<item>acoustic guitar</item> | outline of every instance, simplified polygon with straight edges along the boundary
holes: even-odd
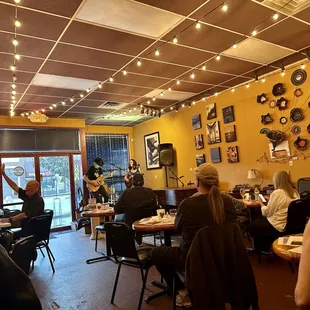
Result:
[[[94,185],[91,183],[87,183],[87,185],[88,189],[92,192],[94,192],[98,191],[100,186],[105,184],[105,179],[110,177],[114,175],[112,174],[114,174],[119,170],[116,170],[112,171],[109,175],[105,176],[101,176],[99,177],[95,180],[91,180],[89,181],[94,181],[98,184]]]

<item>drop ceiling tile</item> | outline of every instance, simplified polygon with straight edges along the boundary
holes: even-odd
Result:
[[[77,9],[82,1],[83,0],[72,0],[68,1],[58,0],[49,1],[27,0],[22,0],[19,5],[19,6],[23,7],[27,7],[41,11],[55,14],[68,17],[72,17],[74,13]],[[12,4],[12,0],[4,0],[3,2],[9,3]]]
[[[72,112],[78,112],[88,114],[92,113],[97,114],[106,114],[114,112],[114,110],[112,109],[102,109],[91,107],[80,106],[76,106],[69,110]]]
[[[72,43],[74,44],[96,48],[104,50],[112,51],[132,55],[136,55],[143,51],[147,46],[154,42],[154,40],[135,35],[101,27],[80,22],[74,21],[70,26],[63,37],[62,42]]]
[[[309,7],[296,14],[295,17],[296,17],[305,21],[309,23],[310,23],[310,5]]]
[[[56,75],[69,77],[81,79],[86,79],[96,81],[103,81],[110,77],[114,72],[114,71],[83,66],[80,66],[71,64],[54,62],[55,61],[47,61],[40,72],[45,74],[52,75]]]
[[[52,60],[57,60],[67,62],[87,65],[111,69],[119,69],[125,65],[128,62],[134,58],[117,54],[100,51],[86,48],[80,47],[64,44],[58,44],[52,54],[50,58]]]
[[[38,69],[39,69],[43,62],[43,60],[41,59],[37,59],[31,58],[23,57],[18,61],[16,62],[17,76],[19,70],[23,71],[27,71],[36,73]],[[14,59],[13,55],[3,54],[0,53],[0,67],[6,69],[10,69],[13,63],[13,59]]]
[[[175,78],[180,75],[189,70],[188,69],[188,68],[159,62],[143,59],[143,61],[142,66],[133,65],[128,68],[127,70],[130,76],[131,71],[132,73],[136,73],[148,75],[152,76],[168,78]],[[130,78],[129,75],[128,78]]]
[[[46,87],[61,88],[80,91],[85,91],[87,88],[92,87],[97,84],[98,84],[98,80],[92,80],[76,78],[69,77],[65,76],[49,74],[39,73],[34,80],[32,84],[32,85],[37,86]]]
[[[261,30],[275,23],[272,17],[274,10],[268,8],[252,1],[246,0],[236,0],[227,2],[228,8],[227,12],[223,12],[221,4],[222,0],[208,1],[202,8],[195,13],[192,17],[207,23],[244,34],[250,34],[254,29]],[[284,15],[280,14],[278,21],[285,17]],[[204,19],[200,17],[207,15]]]
[[[262,64],[267,64],[284,57],[292,53],[292,50],[282,47],[274,45],[264,41],[253,38],[248,38],[238,44],[237,48],[232,47],[224,52],[223,51],[223,55],[232,56],[237,58],[255,62],[258,62]]]
[[[299,50],[309,46],[310,38],[310,25],[305,24],[299,21],[295,20],[291,18],[289,18],[258,34],[257,37],[263,40],[271,42],[292,49]]]
[[[7,83],[0,82],[0,92],[5,92],[10,93],[12,90],[11,84],[12,84],[11,82],[7,82]],[[19,93],[23,93],[25,90],[27,86],[28,85],[24,84],[16,83],[16,89]]]
[[[270,73],[278,69],[271,66],[265,66],[256,70],[249,72],[243,75],[246,77],[248,77],[254,79],[256,76],[257,74],[258,78]]]
[[[192,1],[176,0],[163,1],[155,0],[137,0],[135,1],[143,3],[145,4],[163,9],[172,12],[186,16],[188,15],[198,7],[203,4],[207,0],[190,0]]]
[[[88,100],[87,98],[85,99],[84,99],[79,102],[76,101],[75,103],[77,103],[77,106],[82,107],[87,107],[98,108],[103,102],[104,101],[94,100]]]
[[[180,44],[193,47],[198,48],[216,53],[219,53],[233,45],[234,43],[242,40],[244,37],[230,32],[206,25],[202,24],[200,29],[196,29],[195,25],[190,26],[194,22],[191,20],[185,20],[166,35],[163,39],[165,40],[169,40],[186,28],[189,27],[187,30],[178,35],[178,41]]]
[[[231,75],[223,74],[207,71],[197,70],[195,73],[195,79],[191,79],[190,74],[187,74],[183,76],[182,81],[183,79],[186,81],[193,81],[201,83],[209,84],[213,84],[214,85],[219,84],[227,80],[232,78],[232,76]]]
[[[33,73],[18,72],[17,79],[17,83],[23,83],[27,84],[30,83],[35,74]],[[6,70],[0,69],[0,81],[3,81],[12,82],[12,71],[10,70]]]
[[[62,18],[53,16],[37,12],[30,10],[20,8],[18,11],[18,19],[21,23],[21,27],[18,28],[18,34],[28,35],[43,38],[54,40],[57,40],[59,36],[62,32],[69,20]],[[4,4],[0,4],[0,29],[6,31],[10,32],[14,31],[13,25],[14,25],[15,6],[9,6]]]
[[[222,56],[220,60],[219,61],[214,58],[206,64],[207,69],[212,71],[216,71],[226,73],[232,74],[239,75],[259,67],[261,65],[250,62],[239,60],[234,58]]]
[[[168,83],[165,87],[167,90],[170,86],[173,90],[185,92],[199,93],[203,91],[212,86],[212,84],[208,85],[209,84],[200,84],[191,82],[187,82],[183,80],[180,85],[177,85],[175,81],[171,83]]]
[[[125,85],[122,85],[114,83],[107,83],[103,84],[101,89],[97,88],[96,92],[113,93],[115,93],[125,95],[139,96],[143,96],[144,95],[150,91],[150,89],[138,87],[134,87]]]
[[[36,57],[44,58],[47,56],[54,44],[54,42],[46,41],[38,39],[35,39],[27,37],[19,36],[18,39],[19,44],[18,47],[18,53],[21,55]],[[11,41],[14,39],[12,34],[9,34],[0,32],[0,52],[10,53],[14,54],[14,47]]]
[[[144,5],[140,3],[129,0],[107,0],[103,1],[93,0],[86,0],[77,15],[77,19],[87,21],[96,24],[113,28],[154,38],[158,38],[164,34],[183,18],[182,17],[173,13],[169,12],[153,7]]]
[[[27,92],[27,94],[37,95],[48,96],[53,96],[65,99],[66,98],[68,98],[77,94],[77,91],[75,90],[52,87],[46,87],[31,85],[33,86],[30,86]],[[56,98],[55,98],[56,100],[58,99]]]
[[[246,82],[250,80],[250,78],[242,77],[236,77],[238,78],[234,78],[229,81],[226,82],[222,84],[222,86],[233,87]]]
[[[34,103],[47,104],[52,104],[56,103],[61,102],[62,99],[57,97],[43,96],[36,95],[32,95],[27,93],[27,94],[24,95],[22,99],[22,102]]]
[[[147,55],[146,58],[177,64],[189,66],[196,66],[201,63],[211,58],[214,54],[197,50],[190,48],[184,47],[180,45],[176,44],[166,44],[161,47],[162,43],[163,42],[159,42],[143,53]],[[153,51],[159,46],[160,55],[158,58]]]
[[[150,99],[146,97],[141,98],[137,99],[134,103],[138,105],[142,104],[151,108],[152,107],[161,107],[170,106],[170,105],[175,103],[179,101],[177,100],[167,100],[159,98],[155,101],[151,101],[151,102],[148,106],[147,101]]]
[[[114,94],[104,94],[106,93],[92,92],[87,98],[89,99],[105,101],[110,101],[119,102],[128,103],[134,100],[135,98],[136,97],[122,95]]]
[[[135,73],[127,74],[125,77],[121,72],[114,77],[114,82],[117,83],[127,85],[141,86],[145,87],[156,88],[168,82],[169,80],[163,78],[146,76],[134,74]]]
[[[144,97],[150,98],[154,97],[158,98],[159,95],[160,97],[161,98],[167,100],[177,100],[177,101],[186,99],[195,95],[197,94],[193,93],[177,91],[165,91],[165,89],[156,89],[146,94]],[[163,96],[160,96],[161,93],[163,93]]]

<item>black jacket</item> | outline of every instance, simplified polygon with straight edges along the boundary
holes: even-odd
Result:
[[[248,310],[252,304],[252,309],[258,310],[258,298],[256,285],[253,271],[240,233],[239,228],[236,224],[227,224],[222,226],[204,227],[196,234],[187,257],[186,266],[186,286],[192,296],[193,306],[195,310],[225,310],[225,303],[231,304],[231,310]]]
[[[0,306],[1,310],[41,310],[42,308],[33,286],[29,278],[13,261],[8,255],[7,251],[0,245]]]

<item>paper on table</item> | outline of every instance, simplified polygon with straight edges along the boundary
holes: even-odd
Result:
[[[289,237],[280,237],[278,240],[278,245],[287,245],[287,244]]]
[[[287,245],[294,246],[300,246],[302,245],[303,237],[304,236],[290,236],[287,242]]]
[[[300,247],[295,247],[289,250],[289,252],[296,253],[297,254],[301,254],[302,252],[302,246],[298,246]]]

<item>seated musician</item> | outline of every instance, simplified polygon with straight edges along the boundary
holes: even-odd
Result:
[[[132,227],[133,222],[138,219],[138,213],[140,209],[144,206],[148,207],[152,206],[157,207],[157,198],[155,194],[151,188],[144,187],[144,179],[142,174],[134,174],[132,178],[133,187],[126,189],[122,194],[114,207],[115,213],[124,213],[124,220],[126,224],[130,227]],[[136,242],[140,245],[143,239],[139,237]]]
[[[89,188],[90,188],[89,184],[92,185],[91,195],[95,198],[96,198],[97,203],[108,202],[108,194],[105,188],[101,183],[101,180],[104,180],[102,165],[103,167],[104,163],[102,159],[98,157],[94,159],[94,161],[92,166],[88,169],[87,173],[83,176],[83,180],[87,183]],[[102,179],[99,181],[98,179]]]
[[[126,174],[124,178],[127,189],[128,188],[132,187],[132,179],[133,175],[137,174],[141,174],[140,167],[141,166],[137,164],[136,160],[132,159],[130,159],[129,164],[129,166],[127,170],[126,169]]]
[[[183,200],[179,206],[175,221],[175,227],[176,231],[181,233],[182,237],[182,242],[180,247],[157,247],[152,250],[152,259],[158,271],[164,278],[170,290],[172,290],[172,286],[173,276],[176,270],[184,271],[187,254],[189,250],[196,233],[202,228],[206,226],[218,225],[235,222],[235,211],[233,203],[227,196],[220,193],[219,188],[219,178],[217,170],[211,165],[207,164],[202,164],[196,170],[196,185],[199,195],[192,197]],[[190,301],[187,292],[183,289],[184,287],[179,278],[176,278],[176,289],[179,293],[177,297],[177,305],[181,307],[189,305]]]

